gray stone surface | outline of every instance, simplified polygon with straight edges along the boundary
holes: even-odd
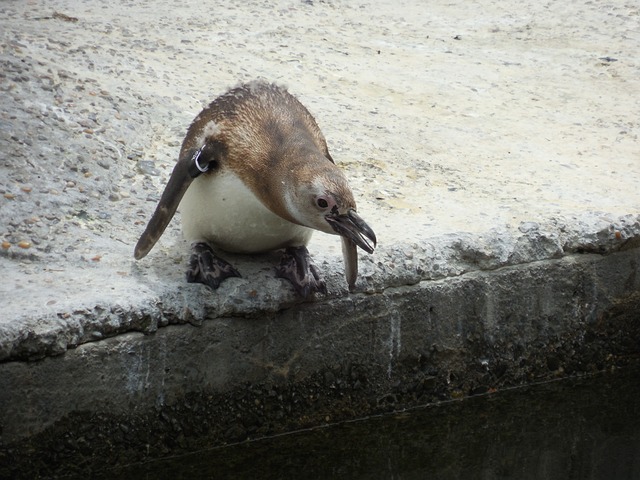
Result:
[[[370,378],[383,378],[390,359],[417,351],[411,342],[431,345],[413,308],[430,318],[430,331],[453,351],[460,347],[459,332],[499,322],[477,334],[485,341],[507,346],[520,333],[514,317],[548,324],[557,333],[591,325],[596,314],[634,297],[640,232],[640,186],[638,7],[623,1],[578,3],[448,2],[243,2],[234,6],[202,2],[1,2],[0,7],[0,298],[0,368],[3,373],[3,442],[36,432],[75,409],[90,408],[92,395],[103,397],[105,409],[115,414],[143,399],[144,409],[159,403],[161,394],[175,399],[186,386],[202,382],[211,390],[232,391],[239,383],[299,371],[305,379],[317,364],[347,364],[352,345],[373,334],[354,350],[361,362],[372,360]],[[309,248],[327,280],[329,293],[302,305],[285,281],[273,277],[278,254],[249,257],[229,256],[244,276],[228,280],[217,292],[183,281],[187,249],[176,217],[156,248],[141,263],[133,260],[133,248],[166,182],[188,124],[203,106],[231,85],[258,77],[285,83],[314,114],[329,143],[329,150],[349,176],[362,214],[378,233],[379,247],[373,256],[362,256],[357,294],[347,294],[338,238],[317,234]],[[11,414],[29,427],[20,433],[8,419],[6,405],[22,394],[31,410]],[[166,384],[158,362],[165,353],[181,376]],[[579,283],[585,274],[598,297],[579,287],[571,302],[571,285],[562,284],[560,275]],[[461,301],[460,311],[448,306],[439,317],[427,316],[432,296],[442,304]],[[519,282],[496,280],[509,271],[530,275],[536,291]],[[490,304],[498,284],[501,302],[512,302],[515,316]],[[465,349],[464,373],[482,352]],[[386,335],[402,321],[402,344]],[[565,349],[556,360],[566,367],[571,356]],[[524,373],[509,379],[513,385],[528,381]],[[253,367],[254,350],[268,346]],[[389,392],[387,379],[374,394]],[[48,395],[50,378],[60,379]],[[52,413],[42,421],[37,409]],[[478,386],[464,384],[464,395]]]
[[[271,279],[270,261],[239,260],[246,278],[229,282],[216,294],[182,283],[185,256],[177,220],[149,258],[135,265],[130,253],[170,172],[187,125],[202,106],[230,85],[259,76],[287,83],[317,117],[334,156],[351,178],[361,211],[377,230],[381,246],[373,258],[363,258],[361,289],[368,291],[461,273],[474,268],[490,268],[553,257],[578,249],[609,250],[638,236],[639,178],[638,110],[639,68],[634,34],[638,11],[622,2],[582,6],[518,6],[517,12],[491,5],[444,4],[308,2],[209,7],[203,3],[183,3],[179,7],[58,1],[40,5],[15,2],[2,4],[2,68],[0,212],[3,246],[0,264],[6,279],[0,287],[5,306],[0,325],[0,360],[64,352],[66,347],[131,329],[151,330],[174,320],[157,313],[141,323],[135,318],[169,295],[178,296],[177,308],[202,320],[198,312],[249,314],[265,309],[276,310],[294,300],[287,285]],[[344,295],[337,239],[317,235],[313,250],[330,280],[331,296]]]

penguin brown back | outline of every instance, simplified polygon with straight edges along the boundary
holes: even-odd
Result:
[[[178,161],[152,218],[136,246],[135,257],[139,259],[145,256],[157,241],[180,205],[185,237],[192,242],[192,254],[187,275],[188,281],[204,283],[215,289],[228,276],[240,276],[237,271],[213,252],[219,249],[244,253],[252,253],[284,248],[285,252],[276,274],[291,281],[298,292],[304,296],[317,291],[323,292],[327,289],[310,259],[306,246],[314,229],[342,236],[347,281],[353,290],[357,273],[357,245],[372,254],[376,241],[374,231],[356,214],[356,204],[344,174],[334,163],[328,151],[326,141],[314,119],[305,107],[282,87],[257,81],[233,89],[216,99],[194,119],[183,142]]]

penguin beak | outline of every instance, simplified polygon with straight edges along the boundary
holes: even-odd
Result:
[[[337,234],[352,241],[358,246],[370,254],[373,252],[377,242],[375,234],[371,228],[367,224],[352,208],[345,214],[339,214],[336,212],[325,216],[326,220]]]

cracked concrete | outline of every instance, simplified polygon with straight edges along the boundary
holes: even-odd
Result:
[[[3,445],[37,435],[79,409],[91,408],[90,398],[124,392],[123,404],[103,403],[105,411],[124,415],[138,397],[150,409],[193,391],[234,392],[243,381],[266,386],[280,378],[299,386],[317,374],[351,384],[368,382],[368,394],[403,401],[393,387],[390,359],[428,358],[436,374],[425,385],[444,396],[497,386],[497,380],[470,380],[470,365],[487,354],[478,345],[500,344],[516,358],[529,355],[536,340],[553,360],[552,374],[570,364],[575,352],[606,358],[605,352],[637,352],[637,342],[605,345],[553,352],[567,333],[584,334],[609,315],[619,318],[619,305],[634,305],[640,228],[640,151],[638,115],[640,107],[639,8],[624,2],[521,5],[506,9],[503,3],[432,2],[428,5],[380,1],[248,2],[232,6],[193,2],[100,3],[97,1],[3,2],[1,14],[0,129],[0,299],[0,358],[4,393],[0,404],[26,398],[25,409],[12,414],[28,427],[21,432],[5,413],[1,420]],[[151,213],[172,168],[187,125],[203,106],[229,86],[258,77],[284,83],[312,112],[326,136],[331,153],[349,177],[362,214],[376,231],[380,246],[373,256],[362,256],[356,295],[347,294],[338,238],[316,234],[309,249],[328,282],[328,294],[302,304],[284,281],[273,277],[279,255],[229,256],[244,277],[229,280],[216,292],[183,281],[187,250],[175,219],[153,252],[140,263],[133,260],[133,247]],[[441,291],[449,292],[437,306],[458,299],[468,308],[437,317],[444,324],[501,325],[476,334],[475,347],[455,342],[456,329],[425,336],[407,329],[414,303],[429,311]],[[125,344],[159,355],[169,344],[177,353],[192,342],[208,355],[173,354],[170,367],[187,372],[169,388],[156,369],[162,364],[117,351]],[[124,359],[147,362],[150,381],[98,373],[104,368],[117,370]],[[82,379],[84,392],[43,398],[47,377],[59,377],[61,390],[79,378],[64,370],[70,364]],[[536,286],[546,278],[559,290],[511,286],[494,280],[511,271],[520,272]],[[518,351],[512,339],[518,332],[508,324],[514,317],[553,326],[529,332]],[[361,338],[383,338],[377,330],[389,332],[381,345],[369,339],[355,353],[367,373],[352,378],[351,345]],[[541,366],[503,378],[501,385],[525,383]],[[442,358],[464,357],[457,366],[459,381],[452,381]],[[76,365],[94,350],[103,356],[86,371]],[[514,303],[512,311],[488,301],[497,297]],[[570,293],[557,271],[579,283]],[[255,345],[269,345],[252,367]],[[602,368],[607,362],[593,359],[583,369]],[[574,299],[570,306],[556,298],[563,291]],[[136,384],[155,392],[136,397]],[[631,321],[613,331],[634,333]],[[371,409],[352,406],[353,414],[371,413]],[[45,382],[25,385],[24,375]],[[412,346],[410,331],[425,344]]]

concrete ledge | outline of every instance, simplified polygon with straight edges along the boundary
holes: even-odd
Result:
[[[215,293],[203,286],[186,284],[182,275],[185,246],[179,243],[172,248],[179,256],[171,257],[163,252],[139,263],[126,258],[127,249],[120,247],[122,257],[113,265],[89,266],[67,267],[55,273],[55,287],[43,274],[34,276],[37,282],[50,285],[44,297],[37,285],[12,292],[13,302],[6,308],[4,320],[0,320],[0,361],[30,360],[63,353],[69,348],[130,331],[151,333],[167,325],[185,323],[200,325],[206,319],[222,317],[262,317],[297,304],[299,300],[284,281],[274,278],[272,267],[277,263],[277,255],[249,257],[230,256],[247,278],[229,280]],[[544,224],[533,222],[521,223],[518,228],[495,228],[483,235],[459,233],[430,239],[426,242],[381,247],[374,256],[361,256],[359,291],[365,294],[384,293],[388,288],[414,285],[424,281],[450,278],[474,271],[488,271],[533,262],[559,258],[576,252],[605,254],[636,247],[640,242],[640,216],[629,215],[618,218],[604,214],[586,214],[572,219],[553,219]],[[320,300],[327,305],[339,302],[347,294],[339,255],[314,254],[328,277],[330,293]],[[109,278],[109,289],[103,289],[96,282],[101,278]],[[326,238],[317,242],[326,252],[330,247]]]
[[[547,378],[595,371],[617,365],[639,352],[638,312],[640,231],[637,28],[638,9],[621,0],[608,2],[493,5],[460,1],[433,2],[247,2],[212,12],[209,3],[186,0],[179,5],[85,1],[80,5],[50,0],[43,11],[26,2],[0,2],[0,256],[0,478],[89,472],[106,463],[121,464],[442,399],[457,398]],[[360,212],[376,231],[380,247],[373,256],[363,256],[356,295],[347,294],[337,238],[317,235],[309,249],[328,282],[329,294],[302,304],[285,282],[273,277],[277,254],[231,260],[244,276],[228,280],[217,292],[184,282],[185,247],[176,218],[149,257],[134,263],[131,252],[171,171],[187,125],[211,99],[232,85],[259,77],[284,83],[316,116],[333,156],[349,177]]]
[[[605,255],[585,254],[500,268],[490,272],[474,271],[449,279],[423,281],[411,286],[389,287],[378,293],[360,294],[296,306],[254,318],[232,317],[211,318],[199,325],[176,325],[159,329],[152,335],[129,333],[101,341],[82,344],[63,355],[32,362],[5,362],[0,365],[0,402],[3,406],[1,464],[11,472],[68,472],[71,467],[87,472],[99,462],[125,463],[189,451],[199,446],[226,443],[451,398],[455,398],[554,377],[598,371],[619,364],[640,351],[640,324],[635,313],[640,306],[639,248]]]

